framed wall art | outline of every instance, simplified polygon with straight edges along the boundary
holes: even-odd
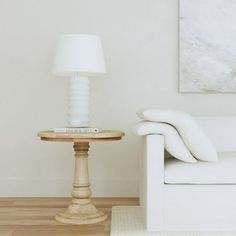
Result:
[[[236,92],[236,0],[179,0],[179,91],[182,93],[231,93]]]

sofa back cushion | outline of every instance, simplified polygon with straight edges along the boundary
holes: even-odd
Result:
[[[211,140],[217,151],[218,152],[229,152],[236,151],[236,116],[222,116],[216,117],[218,116],[213,116],[211,117],[195,117],[197,121],[202,128],[204,132],[208,135]]]

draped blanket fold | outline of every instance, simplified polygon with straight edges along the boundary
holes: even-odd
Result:
[[[196,159],[204,161],[217,161],[218,157],[215,149],[211,141],[198,124],[192,116],[185,112],[173,110],[144,109],[138,112],[138,115],[143,121],[137,124],[133,129],[134,133],[139,135],[158,134],[164,135],[165,139],[165,147],[168,152],[173,156],[178,159],[187,162],[196,162]]]

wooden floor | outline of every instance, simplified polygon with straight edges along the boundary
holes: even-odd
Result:
[[[70,200],[69,198],[0,198],[0,236],[110,236],[111,206],[122,205],[138,205],[138,198],[95,198],[94,202],[96,206],[104,210],[109,215],[108,220],[101,223],[90,225],[68,225],[57,223],[54,219],[54,215],[58,212],[62,211],[69,204]]]

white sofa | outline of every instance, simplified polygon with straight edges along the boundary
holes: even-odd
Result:
[[[211,139],[219,155],[219,162],[208,162],[186,163],[173,158],[165,158],[164,145],[164,136],[155,134],[144,136],[144,154],[141,159],[141,174],[140,201],[146,225],[148,231],[229,231],[236,230],[236,117],[197,117],[197,121],[205,132]]]

